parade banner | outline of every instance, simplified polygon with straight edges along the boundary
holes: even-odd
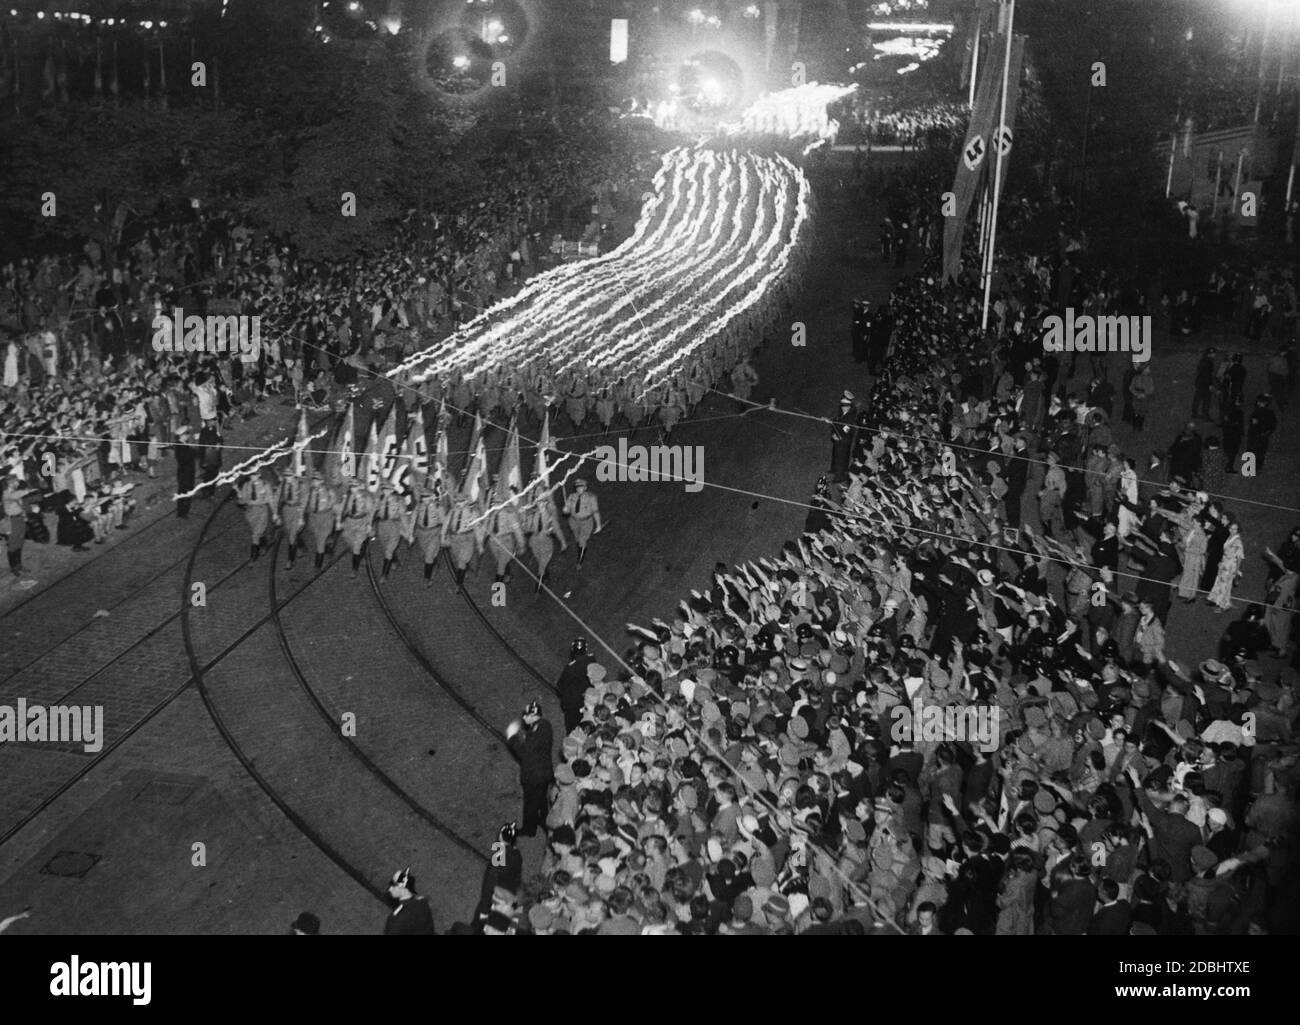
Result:
[[[325,474],[327,481],[332,488],[338,488],[346,479],[356,476],[355,429],[355,417],[353,405],[349,405],[347,412],[336,433],[330,451],[326,454],[325,467]]]
[[[370,425],[367,443],[364,451],[361,471],[358,475],[363,482],[367,490],[373,493],[379,491],[380,481],[381,453],[378,430],[373,419]]]
[[[503,500],[508,497],[510,487],[522,491],[522,480],[520,446],[520,441],[517,426],[517,413],[511,417],[506,444],[498,470],[497,478],[500,486],[498,497]]]
[[[1005,43],[999,43],[996,36],[990,48],[990,59],[984,61],[980,70],[975,102],[967,132],[958,158],[951,196],[945,197],[943,280],[955,280],[960,271],[961,251],[966,218],[977,189],[983,165],[991,147],[991,137],[1000,88]]]

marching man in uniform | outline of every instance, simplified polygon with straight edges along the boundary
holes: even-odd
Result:
[[[423,554],[425,587],[430,587],[435,563],[444,543],[443,529],[446,518],[442,498],[435,483],[431,489],[419,491],[412,523],[413,541],[418,543]]]
[[[306,501],[306,516],[309,529],[312,535],[315,548],[315,569],[320,570],[323,565],[327,545],[337,522],[337,498],[333,490],[325,483],[322,472],[314,470]]]
[[[344,541],[349,547],[352,553],[352,575],[354,579],[358,576],[360,563],[364,547],[371,534],[375,509],[375,502],[360,481],[351,479],[348,486],[348,494],[338,512],[338,522]]]
[[[299,538],[304,525],[306,505],[308,494],[301,475],[291,465],[281,485],[279,498],[280,504],[280,515],[288,548],[288,556],[287,569],[292,569],[295,562]]]
[[[506,582],[511,578],[511,560],[524,551],[525,541],[518,511],[518,489],[510,486],[510,498],[492,513],[488,521],[488,534],[497,565],[497,572],[494,582]],[[498,490],[507,490],[499,484]]]
[[[236,487],[237,502],[243,510],[251,532],[250,566],[257,561],[263,547],[267,542],[268,527],[272,522],[279,524],[279,516],[275,509],[276,495],[271,486],[259,475],[244,478]]]
[[[555,546],[552,537],[559,541],[561,551],[567,550],[567,542],[560,527],[558,514],[552,494],[540,488],[535,498],[523,511],[521,526],[528,540],[528,545],[537,563],[537,585],[536,590],[539,594],[542,586],[547,579],[548,567],[554,553]]]
[[[565,513],[568,518],[570,529],[574,536],[578,547],[577,565],[581,566],[585,557],[586,547],[593,533],[599,533],[603,527],[597,498],[588,491],[588,482],[581,477],[574,482],[575,492],[567,498],[565,505]]]
[[[479,512],[470,506],[468,497],[458,493],[453,508],[443,523],[442,544],[449,547],[455,570],[456,586],[463,586],[466,572],[476,550],[481,556],[483,549],[483,539],[480,525],[473,523]]]
[[[381,581],[386,581],[390,570],[395,560],[396,551],[401,537],[406,532],[406,516],[405,501],[397,494],[392,481],[383,481],[375,515],[375,529],[383,554]]]

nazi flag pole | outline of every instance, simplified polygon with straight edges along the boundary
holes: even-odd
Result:
[[[1001,189],[1004,143],[1006,139],[1006,122],[1008,78],[1013,39],[1013,26],[1016,0],[1010,0],[1007,6],[1006,37],[1006,51],[1004,57],[1000,105],[999,128],[995,136],[995,171],[993,191],[993,204],[990,216],[988,246],[984,258],[984,294],[981,331],[987,330],[991,292],[998,210]]]

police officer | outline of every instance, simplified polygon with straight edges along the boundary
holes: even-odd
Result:
[[[554,553],[553,537],[559,540],[561,551],[567,550],[567,544],[559,523],[559,516],[551,493],[540,489],[532,503],[524,509],[521,519],[521,526],[528,540],[528,545],[537,563],[537,579],[536,592],[540,593],[541,587],[547,579],[549,565]]]
[[[238,504],[242,508],[251,533],[251,542],[249,566],[256,562],[267,539],[268,526],[273,522],[279,524],[279,517],[275,509],[276,493],[261,476],[257,475],[243,478],[236,488],[236,496]]]
[[[415,880],[408,867],[395,873],[390,880],[388,890],[389,900],[395,906],[385,923],[384,935],[436,935],[432,911],[426,898],[417,894]]]
[[[482,525],[474,523],[479,514],[470,504],[467,496],[458,494],[450,512],[443,522],[441,541],[443,545],[449,547],[455,571],[455,580],[458,587],[463,585],[467,570],[476,550],[481,556],[483,549]]]
[[[444,543],[443,528],[446,517],[443,500],[435,480],[433,487],[419,492],[414,512],[412,529],[414,542],[418,543],[423,554],[425,587],[430,587],[435,563]]]
[[[539,826],[544,826],[548,810],[548,791],[554,776],[552,757],[553,730],[550,724],[543,718],[539,703],[533,702],[525,708],[522,718],[511,723],[506,730],[507,745],[520,764],[520,780],[523,791],[523,822],[520,834],[534,837]]]
[[[381,486],[380,494],[375,513],[375,529],[383,554],[381,581],[386,581],[395,559],[396,552],[400,539],[406,528],[406,512],[404,500],[398,495],[392,482],[386,480]]]
[[[570,733],[580,724],[584,705],[585,694],[590,682],[588,668],[594,661],[587,649],[586,638],[578,637],[571,643],[570,659],[563,668],[557,682],[557,689],[564,718],[565,733]]]
[[[279,497],[280,517],[284,527],[285,539],[288,546],[288,556],[287,569],[292,569],[295,562],[299,538],[304,525],[308,490],[304,483],[302,475],[292,466],[281,484]]]
[[[311,481],[306,500],[306,515],[308,527],[312,535],[315,548],[315,567],[318,571],[322,568],[327,544],[335,528],[337,517],[338,498],[334,492],[326,483],[321,472],[317,470],[312,472]]]
[[[568,518],[570,529],[574,536],[578,547],[577,565],[581,566],[585,557],[586,547],[594,533],[599,533],[603,527],[597,498],[588,491],[588,481],[579,477],[575,482],[575,492],[567,498],[565,505],[565,513]]]
[[[347,495],[337,513],[338,526],[342,532],[343,539],[352,552],[352,576],[354,580],[358,575],[362,553],[371,533],[375,509],[375,502],[359,480],[349,480]]]
[[[834,480],[841,481],[848,477],[855,433],[853,412],[854,396],[846,390],[841,398],[839,414],[832,422],[831,436],[832,444],[831,475]]]
[[[490,544],[496,559],[497,571],[494,582],[507,582],[511,577],[510,566],[512,559],[524,551],[525,542],[517,506],[518,489],[511,487],[509,500],[503,503],[491,514],[487,526]],[[505,490],[499,485],[497,490]]]

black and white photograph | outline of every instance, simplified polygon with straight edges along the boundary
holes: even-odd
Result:
[[[972,1012],[968,986],[1022,971],[1045,1000],[1085,961],[1079,1009],[1191,1006],[1227,1016],[1286,987],[1286,969],[1265,970],[1276,937],[1300,934],[1300,447],[1296,427],[1300,181],[1300,0],[0,0],[0,799],[0,948],[39,955],[17,978],[36,1001],[110,997],[123,1007],[194,1008],[167,966],[215,936],[1076,936],[1073,946],[988,944],[937,958],[878,942],[845,958],[882,978],[936,988],[934,1007]],[[324,965],[383,973],[390,950],[336,944]],[[251,959],[249,980],[313,963],[298,948]],[[447,961],[432,1008],[457,1007]]]

